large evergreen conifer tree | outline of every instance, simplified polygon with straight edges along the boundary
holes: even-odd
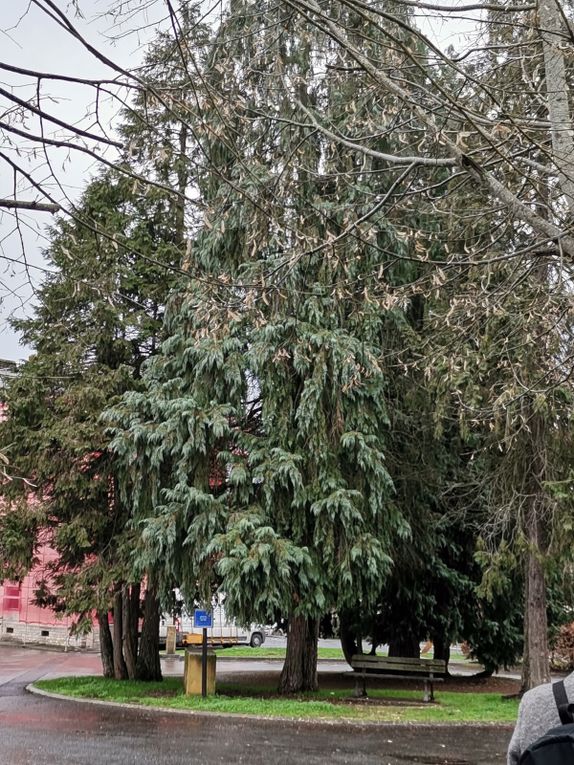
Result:
[[[142,364],[158,347],[165,302],[184,254],[185,200],[190,159],[186,151],[186,129],[180,114],[190,115],[181,94],[182,78],[174,40],[163,34],[148,52],[141,80],[147,82],[124,112],[121,130],[130,154],[87,186],[72,220],[60,220],[50,233],[50,243],[45,254],[49,271],[37,295],[37,305],[33,317],[13,323],[34,352],[5,389],[9,416],[1,425],[15,471],[33,484],[15,480],[1,485],[7,511],[0,516],[5,542],[2,547],[4,574],[20,577],[33,563],[36,546],[47,538],[59,553],[37,593],[38,602],[79,618],[76,629],[90,629],[93,610],[97,611],[104,672],[119,678],[159,679],[159,579],[153,568],[134,566],[131,551],[137,541],[118,491],[116,458],[110,452],[100,415],[119,395],[138,386]],[[140,586],[145,579],[144,622],[138,648]],[[109,610],[114,610],[113,642],[108,623]]]
[[[124,493],[131,498],[142,533],[142,559],[152,565],[162,560],[167,575],[180,582],[189,595],[200,583],[205,599],[218,583],[225,592],[230,613],[245,621],[269,619],[278,610],[289,615],[288,650],[280,685],[283,692],[316,688],[317,619],[329,608],[374,602],[392,562],[394,539],[408,534],[408,525],[395,501],[385,456],[388,435],[387,386],[393,367],[386,353],[409,326],[402,308],[394,303],[393,288],[404,280],[410,252],[400,226],[417,214],[407,206],[392,214],[395,188],[414,168],[387,166],[385,152],[399,145],[400,126],[409,114],[391,97],[380,97],[331,39],[301,17],[273,4],[234,2],[213,38],[206,67],[193,84],[202,117],[193,134],[206,160],[198,164],[197,183],[204,216],[185,263],[188,278],[170,301],[162,352],[145,367],[145,392],[128,394],[109,416],[115,431],[114,447],[125,463]],[[400,65],[400,53],[373,37],[370,54],[392,67]],[[332,134],[372,136],[369,156],[347,147]],[[345,9],[348,28],[365,24],[361,16]],[[191,51],[195,43],[190,35],[181,44]]]

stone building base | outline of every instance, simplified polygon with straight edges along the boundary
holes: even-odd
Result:
[[[10,620],[5,617],[0,617],[0,641],[18,644],[52,646],[68,650],[99,650],[99,636],[97,626],[89,635],[70,635],[68,626],[61,625],[46,625],[22,622],[14,620]]]

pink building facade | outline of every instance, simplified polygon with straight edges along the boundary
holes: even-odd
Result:
[[[70,649],[99,649],[97,628],[88,635],[71,636],[70,631],[73,621],[72,617],[62,617],[50,609],[34,605],[34,593],[45,574],[47,564],[56,558],[58,554],[47,544],[43,544],[37,553],[38,563],[26,577],[20,582],[3,581],[0,585],[0,641],[9,641],[23,644],[52,645]]]
[[[36,644],[53,645],[71,649],[90,648],[99,648],[97,625],[88,636],[71,636],[69,632],[74,620],[70,617],[62,617],[49,608],[40,608],[34,604],[34,593],[41,581],[46,578],[46,568],[49,563],[57,558],[57,553],[45,541],[37,552],[38,563],[22,582],[0,581],[0,641],[10,641],[25,644]],[[6,408],[0,398],[0,420],[6,416]]]

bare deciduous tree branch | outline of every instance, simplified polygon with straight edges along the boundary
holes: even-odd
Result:
[[[34,201],[28,201],[13,199],[0,199],[0,208],[45,212],[56,213],[61,209],[59,205],[55,203],[45,203]]]

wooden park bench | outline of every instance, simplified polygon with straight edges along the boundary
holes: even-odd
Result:
[[[446,674],[446,663],[442,660],[419,659],[415,658],[385,657],[367,654],[352,655],[351,665],[356,675],[355,697],[366,697],[366,678],[370,676],[382,678],[410,680],[420,678],[424,679],[424,692],[423,701],[428,702],[434,701],[434,691],[433,684],[437,682],[443,682]]]

